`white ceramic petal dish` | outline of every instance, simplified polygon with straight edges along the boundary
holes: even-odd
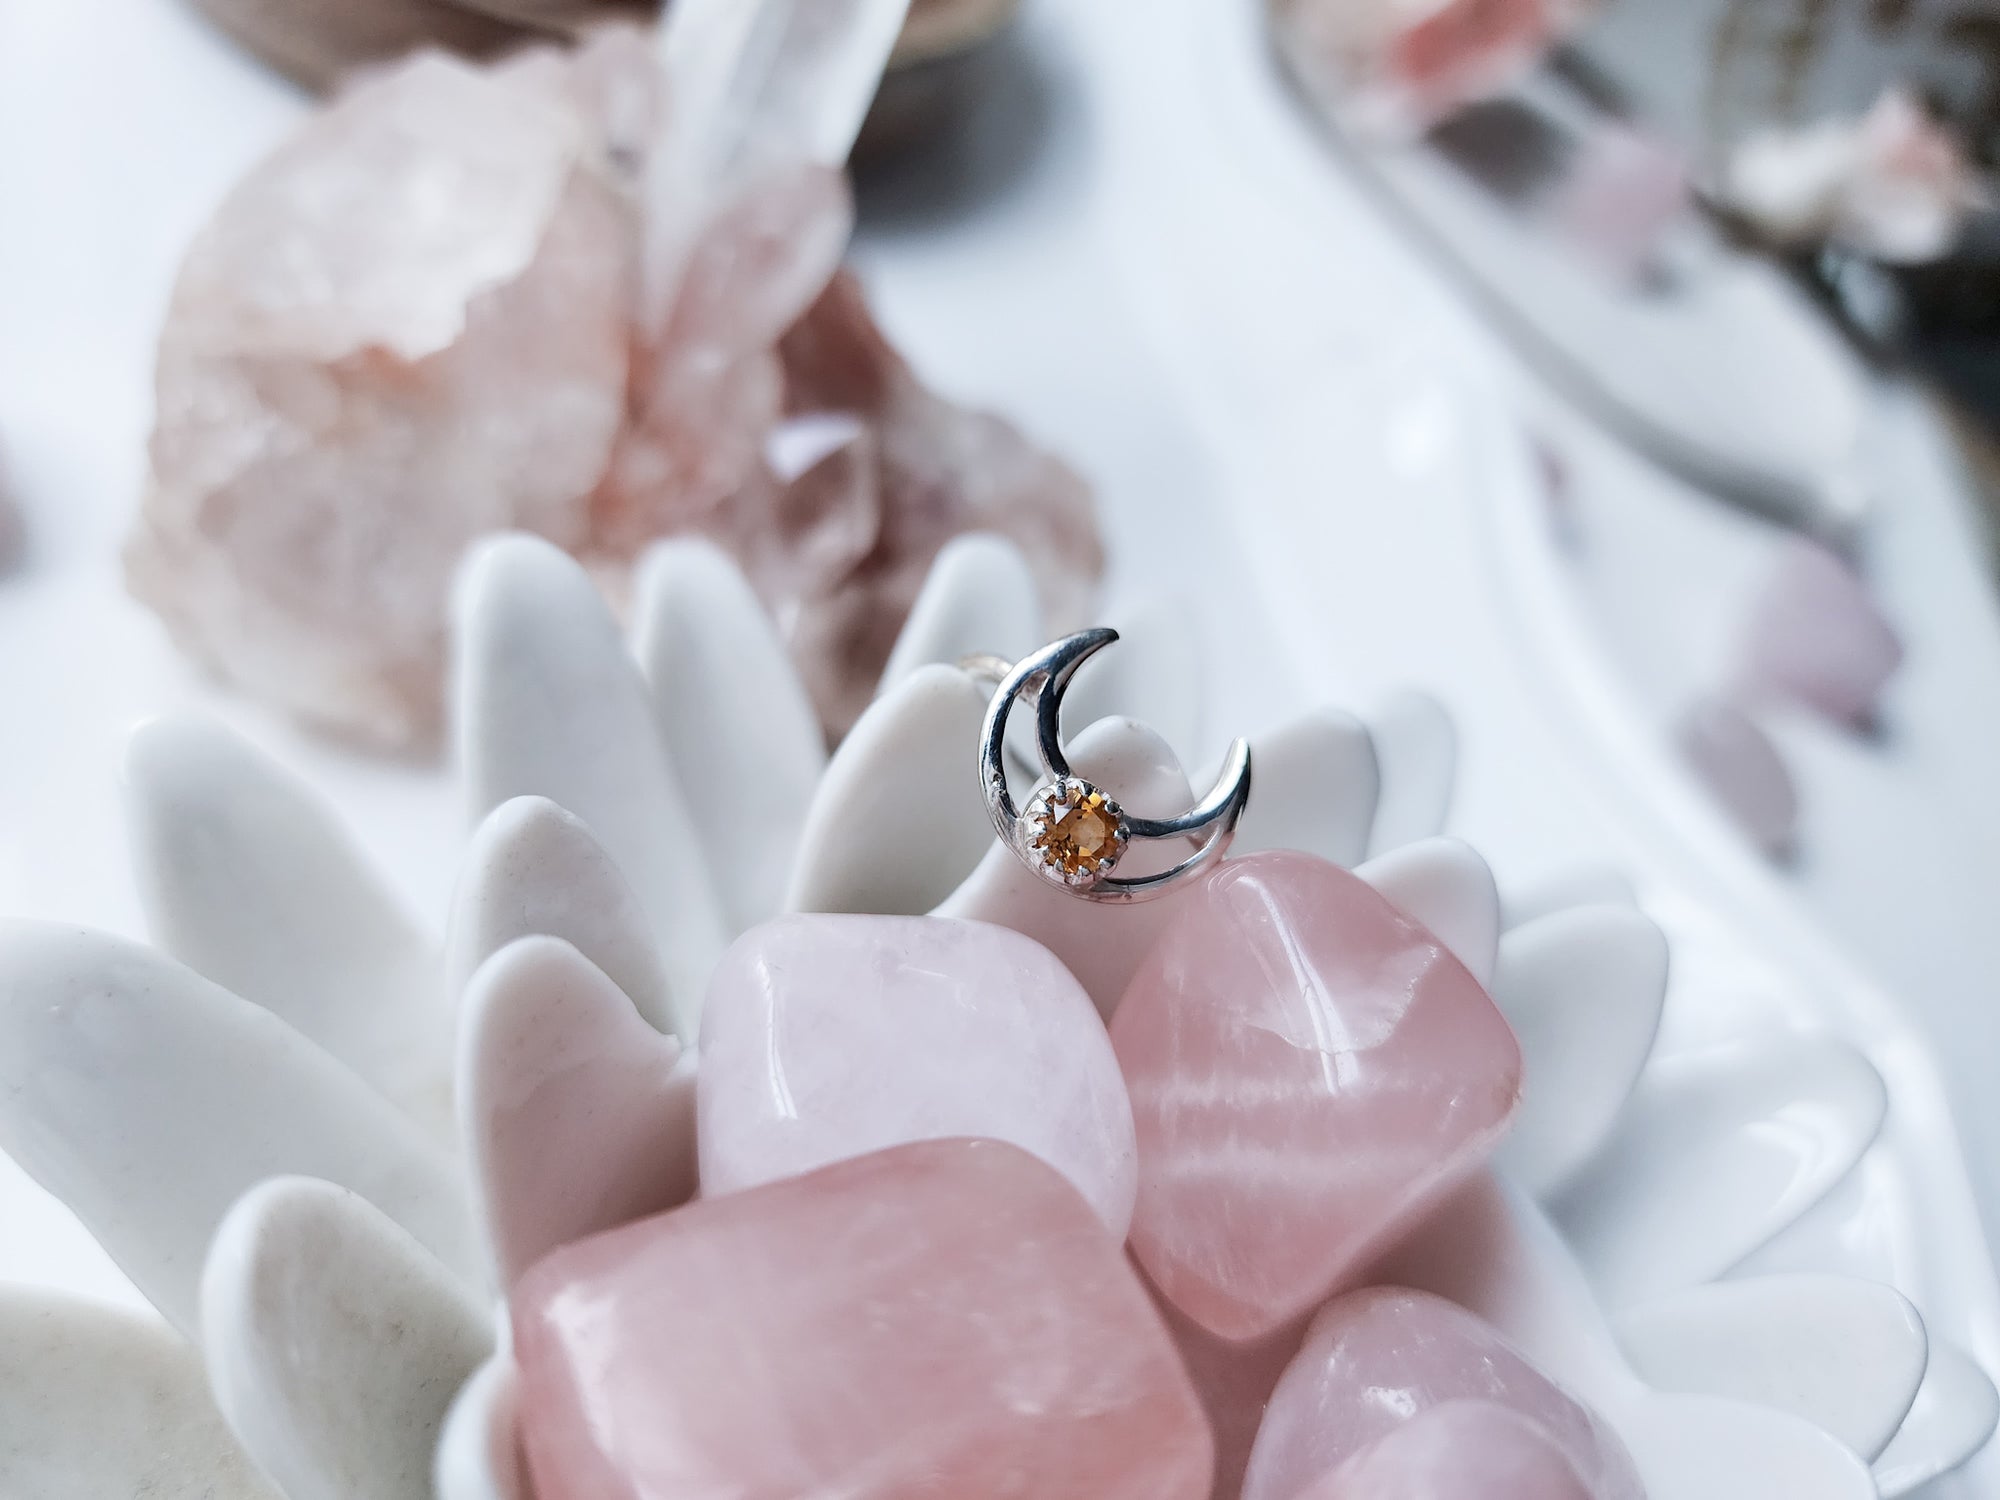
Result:
[[[940,386],[1005,409],[1101,481],[1115,559],[1113,599],[1185,599],[1155,636],[1138,608],[1118,702],[1165,734],[1112,723],[1077,737],[1112,781],[1184,799],[1183,766],[1210,763],[1228,734],[1288,722],[1313,703],[1368,704],[1373,785],[1308,809],[1329,851],[1386,853],[1452,825],[1519,891],[1607,866],[1628,878],[1673,955],[1655,1066],[1593,1160],[1532,1158],[1583,1255],[1528,1257],[1530,1295],[1475,1303],[1608,1408],[1670,1496],[1866,1495],[1860,1460],[1804,1419],[1712,1395],[1663,1397],[1639,1384],[1589,1298],[1593,1285],[1633,1314],[1729,1271],[1801,1269],[1891,1282],[1943,1336],[1909,1418],[1876,1463],[1885,1491],[1923,1483],[1973,1452],[1990,1426],[2000,1304],[1933,1069],[1900,1015],[1661,755],[1555,584],[1540,488],[1476,329],[1338,176],[1271,78],[1254,8],[1110,0],[1098,6],[1030,5],[1019,46],[1038,76],[1059,80],[1045,153],[971,215],[914,233],[883,212],[856,251],[892,333]],[[475,818],[520,792],[548,795],[587,824],[677,955],[715,949],[769,881],[723,876],[686,798],[658,699],[600,605],[522,544],[501,544],[461,600],[473,620],[466,769]],[[66,760],[31,747],[9,764],[21,872],[0,867],[7,908],[132,929],[136,912],[107,882],[123,861],[113,824],[94,810],[113,780],[106,745],[131,716],[207,701],[205,691],[162,670],[158,644],[119,604],[109,564],[77,547],[44,588],[0,598],[0,621],[90,640],[91,692],[55,693],[48,661],[0,661],[0,686]],[[391,1184],[350,1181],[314,1130],[323,1095],[367,1119],[384,1160],[425,1159],[425,1136],[361,1083],[331,1085],[327,1050],[177,969],[167,983],[280,1081],[284,1100],[221,1098],[218,1108],[272,1111],[304,1151],[233,1161],[221,1140],[201,1213],[138,1204],[191,1252],[252,1174],[304,1170],[347,1180],[473,1278],[482,1258],[467,1224],[419,1226]],[[217,187],[239,164],[245,117],[269,127],[292,108],[165,7],[130,23],[148,40],[122,119],[169,129]],[[410,813],[443,795],[434,781],[295,748],[404,893],[439,913],[464,834]],[[26,351],[48,393],[5,386],[29,424],[66,388],[110,431],[140,431],[136,371],[55,357],[98,345],[70,330]],[[504,1381],[493,1375],[446,1425],[452,1500],[505,1494]],[[1006,915],[1077,947],[991,860],[968,876],[957,851],[911,877],[894,899]],[[71,1194],[122,1208],[131,1177],[162,1170],[159,1151],[100,1143],[92,1154],[39,1164]],[[1699,1145],[1723,1157],[1750,1130],[1756,1171],[1698,1172],[1671,1151],[1704,1087],[1736,1112]],[[1616,963],[1617,1020],[1586,1054],[1632,1061],[1651,1006],[1636,959]],[[800,843],[834,905],[869,872],[852,833],[812,832]],[[68,1230],[43,1198],[10,1197],[4,1273]],[[912,763],[951,787],[951,735],[879,736],[860,766]],[[158,1130],[166,1092],[137,1065],[119,1071],[118,1140]],[[148,1036],[200,1091],[226,1073],[185,1037],[148,1020]],[[193,1288],[126,1242],[127,1266],[188,1322]],[[75,486],[104,517],[120,516],[129,476],[85,464]],[[1930,1492],[1956,1500],[1989,1490],[2000,1471],[1990,1455]],[[685,1023],[706,966],[685,956],[667,983]],[[65,308],[83,335],[126,337],[79,298]],[[1862,1410],[1864,1392],[1815,1390],[1812,1410]],[[1515,1198],[1519,1239],[1547,1247],[1532,1204]],[[138,247],[156,284],[178,240]],[[1573,887],[1536,898],[1543,921],[1577,903]],[[1398,693],[1413,682],[1452,705],[1463,739],[1432,702]],[[1101,1004],[1119,987],[1113,962],[1091,977]],[[1619,1187],[1611,1163],[1627,1163],[1650,1191]],[[29,445],[29,474],[62,470]],[[102,962],[95,947],[54,967]]]

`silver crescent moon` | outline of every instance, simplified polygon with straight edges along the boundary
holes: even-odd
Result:
[[[992,657],[968,658],[960,666],[997,684],[982,725],[978,770],[989,816],[1000,839],[1029,869],[1068,893],[1094,901],[1127,903],[1155,898],[1219,860],[1232,842],[1251,789],[1251,752],[1245,739],[1232,740],[1214,786],[1186,812],[1168,819],[1133,818],[1102,792],[1073,774],[1061,741],[1061,705],[1072,678],[1085,661],[1120,638],[1114,629],[1097,628],[1070,635],[1011,665]],[[1006,774],[1007,730],[1013,708],[1023,696],[1033,696],[1038,756],[1048,779],[1024,813],[1015,803]],[[1120,877],[1112,873],[1131,840],[1199,839],[1194,852],[1167,870],[1140,877]],[[1050,831],[1079,820],[1093,841],[1084,848],[1073,834],[1052,838]]]

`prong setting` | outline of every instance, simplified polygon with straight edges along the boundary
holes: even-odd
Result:
[[[1018,819],[1019,847],[1030,866],[1045,879],[1071,890],[1089,890],[1111,875],[1132,837],[1127,819],[1115,801],[1083,779],[1067,775],[1051,782],[1036,793]]]

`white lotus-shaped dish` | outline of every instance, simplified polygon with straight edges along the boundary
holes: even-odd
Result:
[[[206,721],[155,721],[132,738],[128,792],[140,882],[159,953],[89,931],[17,924],[0,941],[0,1144],[76,1212],[177,1333],[131,1315],[24,1288],[0,1297],[0,1391],[18,1436],[0,1454],[8,1492],[332,1496],[520,1497],[509,1357],[492,1319],[497,1273],[570,1238],[680,1201],[694,1186],[690,1038],[708,968],[733,934],[784,908],[958,913],[1020,928],[1067,960],[1093,994],[1115,994],[1175,901],[1104,909],[1046,888],[991,837],[973,768],[985,692],[950,662],[975,649],[1020,655],[1039,642],[1031,583],[1006,544],[975,536],[942,553],[870,711],[830,759],[774,632],[732,564],[701,544],[665,544],[644,569],[633,651],[581,568],[538,540],[497,538],[469,560],[457,605],[456,746],[474,831],[441,943],[400,908],[334,813],[285,771]],[[1493,990],[1521,1037],[1528,1082],[1501,1164],[1400,1251],[1390,1273],[1473,1306],[1620,1428],[1658,1500],[1901,1495],[1975,1451],[1995,1423],[1991,1383],[1892,1289],[1847,1273],[1886,1092],[1870,1063],[1840,1040],[1754,1025],[1695,1045],[1660,1044],[1667,946],[1615,880],[1583,876],[1502,904],[1488,867],[1466,844],[1438,836],[1454,774],[1451,725],[1435,704],[1408,696],[1369,721],[1320,710],[1254,739],[1258,781],[1237,848],[1299,847],[1351,866],[1444,940]],[[1168,737],[1131,718],[1103,718],[1072,738],[1078,771],[1142,813],[1185,803],[1189,781],[1168,745],[1194,742],[1194,699],[1170,611],[1153,610],[1071,695],[1077,723],[1120,705],[1152,711]]]

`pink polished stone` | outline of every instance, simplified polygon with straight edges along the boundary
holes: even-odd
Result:
[[[539,1500],[962,1500],[1070,1496],[1102,1500],[1205,1500],[1211,1476],[1210,1440],[1198,1405],[1158,1318],[1117,1243],[1062,1176],[1005,1142],[957,1140],[906,1145],[761,1188],[696,1204],[565,1247],[530,1271],[513,1298],[524,1446]]]
[[[1862,578],[1839,556],[1819,543],[1797,537],[1787,542],[1753,609],[1744,646],[1743,672],[1751,688],[1796,701],[1839,723],[1865,728],[1873,719],[1880,694],[1903,660],[1902,643],[1874,602]]]
[[[1490,1500],[1595,1500],[1548,1432],[1533,1421],[1494,1403],[1454,1400],[1429,1409],[1387,1434],[1302,1495],[1299,1500]]]
[[[1241,1343],[1217,1337],[1186,1316],[1148,1284],[1208,1419],[1215,1452],[1215,1478],[1210,1500],[1238,1500],[1252,1449],[1272,1392],[1301,1345],[1309,1322],[1302,1317],[1258,1339]]]
[[[1184,1313],[1224,1339],[1253,1340],[1305,1315],[1408,1230],[1492,1152],[1518,1101],[1522,1061],[1513,1034],[1483,988],[1443,945],[1357,877],[1312,856],[1278,851],[1231,861],[1208,879],[1132,979],[1110,1029],[1131,1097],[1141,1164],[1131,1245],[1153,1281]]]
[[[717,967],[703,1011],[698,1079],[698,1139],[703,1192],[730,1192],[901,1143],[963,1135],[1004,1139],[1038,1156],[1068,1177],[1120,1241],[1129,1227],[1136,1188],[1136,1158],[1131,1115],[1116,1057],[1089,996],[1048,949],[1004,927],[945,918],[809,915],[784,917],[757,927],[736,942]]]
[[[1320,1312],[1274,1393],[1253,1451],[1243,1492],[1244,1500],[1293,1500],[1420,1414],[1449,1402],[1474,1401],[1500,1405],[1538,1427],[1569,1466],[1589,1500],[1643,1500],[1644,1490],[1622,1443],[1600,1420],[1533,1368],[1482,1320],[1440,1297],[1394,1288],[1372,1288],[1342,1297]],[[1416,1436],[1383,1466],[1412,1463],[1419,1451]],[[1496,1496],[1482,1484],[1463,1493]],[[1557,1490],[1535,1500],[1556,1500]]]

